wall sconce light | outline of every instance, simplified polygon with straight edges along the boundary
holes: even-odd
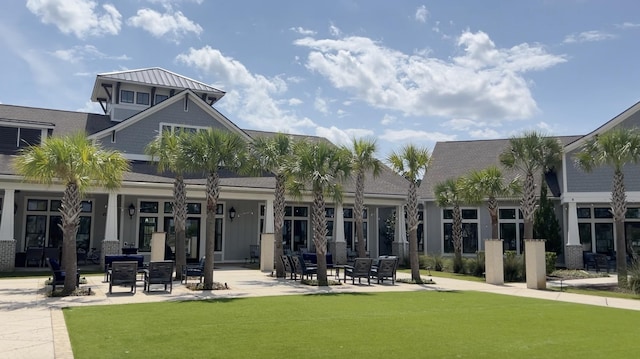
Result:
[[[131,219],[135,215],[136,211],[136,209],[133,203],[131,203],[128,208],[128,213]]]
[[[236,216],[236,211],[233,206],[229,210],[229,217],[231,222],[233,221]]]

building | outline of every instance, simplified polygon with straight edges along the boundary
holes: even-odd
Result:
[[[570,268],[582,268],[583,251],[611,255],[615,250],[615,234],[612,215],[609,210],[613,175],[613,169],[606,167],[597,168],[588,174],[575,167],[575,155],[587,140],[615,127],[632,128],[640,126],[640,101],[587,135],[558,137],[564,151],[561,167],[546,175],[544,183],[549,187],[549,195],[556,204],[556,215],[561,224],[564,247],[564,264]],[[467,174],[471,170],[479,170],[492,165],[500,166],[499,156],[508,146],[508,139],[491,140],[438,142],[435,146],[432,155],[432,163],[424,178],[420,189],[424,208],[426,252],[446,254],[453,253],[451,241],[451,221],[450,209],[436,207],[433,187],[439,182]],[[484,240],[491,237],[491,224],[488,210],[483,206],[462,206],[463,228],[463,255],[474,256],[477,250],[484,250]],[[636,252],[640,251],[640,166],[635,164],[624,167],[628,206],[625,224],[625,234]],[[523,253],[523,219],[519,209],[519,199],[502,199],[499,204],[499,229],[504,249]],[[516,174],[505,170],[504,174],[507,179],[513,178]],[[537,186],[542,185],[542,176],[537,176]]]
[[[238,133],[249,142],[258,136],[269,136],[273,133],[241,129],[213,107],[226,94],[216,88],[160,68],[135,70],[98,74],[90,100],[101,104],[104,114],[96,114],[6,105],[0,105],[0,202],[2,213],[0,220],[0,270],[11,270],[16,265],[22,265],[24,252],[30,247],[60,247],[63,235],[57,225],[60,221],[58,210],[64,188],[60,185],[44,186],[23,181],[10,165],[18,150],[28,144],[37,144],[44,136],[63,135],[80,130],[86,131],[88,137],[108,149],[118,150],[131,161],[131,170],[126,174],[121,188],[114,194],[98,188],[85,195],[77,241],[78,249],[103,248],[103,254],[117,253],[124,247],[136,247],[141,254],[149,254],[152,233],[165,231],[167,244],[173,248],[175,239],[171,206],[174,175],[159,172],[144,151],[145,147],[161,130],[219,128]],[[215,228],[215,262],[243,262],[249,255],[249,246],[260,243],[261,233],[272,218],[272,208],[275,183],[274,177],[244,177],[221,171],[221,190]],[[388,218],[397,211],[402,211],[408,183],[385,166],[379,178],[369,176],[365,185],[366,231],[367,248],[372,255],[385,254],[406,250],[406,236],[398,234],[391,241],[384,235],[390,231]],[[347,251],[355,248],[353,216],[354,183],[346,183],[343,205],[327,204],[329,246],[337,260],[346,258]],[[205,177],[186,176],[188,202],[187,237],[187,258],[196,259],[204,254],[205,236]],[[302,247],[312,248],[311,197],[287,203],[283,233],[285,248],[295,251]],[[394,223],[393,233],[400,233],[397,229],[403,222]]]

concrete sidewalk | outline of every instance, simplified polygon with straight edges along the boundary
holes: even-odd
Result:
[[[352,285],[349,280],[345,285],[320,288],[307,286],[291,280],[277,279],[259,271],[238,267],[224,267],[214,272],[214,281],[227,283],[230,289],[205,292],[196,292],[186,289],[184,285],[174,281],[173,294],[167,294],[160,285],[150,293],[143,292],[142,283],[138,283],[137,294],[131,294],[127,288],[121,287],[114,288],[113,293],[108,295],[108,283],[103,283],[103,275],[86,276],[87,282],[83,287],[90,287],[96,295],[81,297],[47,298],[44,282],[47,278],[33,278],[7,279],[0,280],[0,323],[4,323],[0,332],[0,358],[74,358],[61,309],[69,306],[118,304],[184,300],[321,293],[441,290],[442,291],[476,291],[602,306],[632,310],[640,310],[640,300],[619,299],[575,294],[564,292],[526,289],[526,283],[510,283],[500,286],[477,282],[442,278],[434,278],[435,285],[413,285],[401,283],[392,284]],[[610,277],[563,281],[564,286],[572,286],[590,284],[615,284],[618,278],[614,275]],[[410,277],[405,273],[398,273],[398,277]],[[548,286],[553,286],[557,283],[549,282]]]

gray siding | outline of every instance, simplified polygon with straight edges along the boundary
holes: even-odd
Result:
[[[132,124],[121,130],[116,133],[116,143],[111,143],[110,135],[100,139],[105,148],[115,149],[124,153],[135,154],[144,154],[144,148],[158,134],[160,123],[184,124],[194,126],[213,127],[222,128],[223,126],[219,121],[189,99],[188,111],[184,112],[184,101],[178,101],[164,109]]]

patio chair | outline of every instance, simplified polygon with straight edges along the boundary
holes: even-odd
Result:
[[[66,277],[66,272],[61,270],[60,263],[56,259],[52,258],[47,258],[46,260],[52,272],[53,276],[51,279],[52,291],[53,292],[55,291],[56,285],[64,285]],[[80,274],[78,271],[76,274],[77,278],[76,279],[76,287],[79,287],[79,280]]]
[[[292,264],[289,256],[282,254],[280,258],[281,262],[282,262],[285,274],[285,279],[288,273],[290,277],[290,279],[294,279],[295,273],[295,271]]]
[[[109,289],[109,293],[111,294],[113,285],[122,285],[131,287],[131,292],[135,293],[136,291],[137,271],[138,261],[117,261],[112,263],[110,271]]]
[[[35,263],[39,268],[42,264],[44,247],[28,247],[25,254],[25,267],[28,267],[30,263]]]
[[[188,281],[188,277],[199,277],[199,283],[202,283],[204,272],[205,258],[203,255],[197,265],[192,265],[188,264],[183,266],[181,270],[182,272],[182,281],[186,285]]]
[[[260,249],[259,245],[250,245],[250,261],[251,263],[255,263],[257,262],[255,261],[260,259]]]
[[[347,276],[352,278],[352,284],[355,284],[355,278],[358,278],[360,284],[362,278],[367,278],[368,285],[370,285],[370,281],[372,265],[372,258],[355,258],[353,266],[345,266],[344,271],[344,281],[346,282]]]
[[[150,262],[148,267],[144,273],[144,291],[151,292],[151,284],[164,284],[164,290],[167,291],[167,286],[169,286],[169,293],[172,293],[173,274],[174,262],[169,260],[163,261],[154,261]]]
[[[43,257],[46,258],[51,258],[59,261],[61,259],[59,258],[60,252],[60,248],[56,247],[46,247],[44,248]]]
[[[398,262],[397,258],[379,258],[377,266],[373,267],[372,270],[371,276],[377,279],[377,283],[383,283],[385,279],[391,279],[393,285],[395,284],[397,264]]]
[[[296,280],[299,273],[301,280],[306,277],[312,280],[313,276],[317,274],[317,267],[313,266],[308,266],[304,261],[301,256],[297,255],[290,256],[293,265],[294,271],[294,280]]]

